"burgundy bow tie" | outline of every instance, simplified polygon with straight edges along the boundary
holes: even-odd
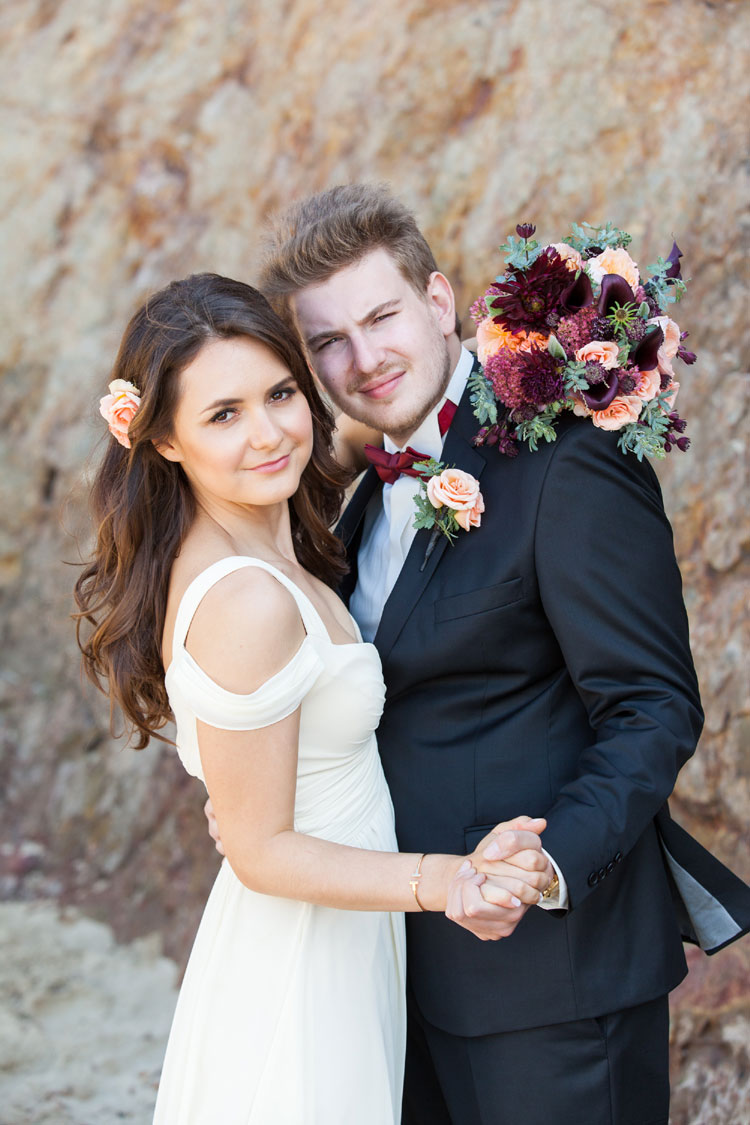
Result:
[[[389,453],[366,443],[364,450],[366,457],[374,467],[379,477],[386,483],[392,484],[402,475],[417,477],[421,474],[413,467],[415,463],[429,460],[429,456],[418,452],[411,447],[407,447],[403,452]],[[442,437],[449,428],[457,409],[456,404],[447,399],[438,415],[439,432]]]

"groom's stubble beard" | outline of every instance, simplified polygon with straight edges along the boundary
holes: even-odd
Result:
[[[356,413],[350,398],[343,402],[329,391],[329,395],[339,408],[364,424],[383,432],[399,447],[403,446],[440,401],[444,395],[452,374],[453,366],[446,338],[437,329],[429,345],[416,365],[409,364],[405,377],[410,381],[410,401],[403,404],[403,414],[393,415],[388,405],[370,404],[356,397]],[[356,377],[346,386],[347,395],[354,397],[362,386],[368,385],[375,378],[403,368],[403,363],[389,360],[378,372]],[[426,397],[422,399],[418,393],[424,387]]]

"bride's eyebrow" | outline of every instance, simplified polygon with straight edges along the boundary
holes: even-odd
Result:
[[[238,405],[243,402],[243,398],[224,398],[215,401],[203,409],[200,413],[205,413],[216,410],[220,408],[226,408]]]
[[[220,409],[224,409],[242,404],[245,400],[241,397],[228,397],[219,399],[202,409],[201,414]],[[266,390],[266,394],[273,394],[283,389],[291,384],[297,385],[293,375],[290,372],[286,377],[278,381],[271,387]]]

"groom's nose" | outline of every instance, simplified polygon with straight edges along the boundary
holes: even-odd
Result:
[[[352,367],[357,371],[363,374],[371,374],[377,371],[382,364],[383,358],[383,350],[379,347],[364,332],[351,337],[350,342]]]

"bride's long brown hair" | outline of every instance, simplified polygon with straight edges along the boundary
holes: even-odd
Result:
[[[334,588],[346,569],[343,547],[330,530],[340,511],[344,489],[352,478],[332,457],[333,415],[321,398],[296,340],[258,290],[239,282],[205,272],[171,284],[147,300],[128,323],[111,376],[136,385],[142,401],[128,429],[129,450],[111,437],[92,488],[91,506],[98,530],[93,558],[82,571],[75,586],[76,632],[86,674],[109,697],[112,722],[115,703],[121,708],[139,750],[171,719],[161,658],[161,645],[171,567],[195,515],[195,499],[181,466],[162,457],[154,446],[170,437],[179,391],[179,374],[210,340],[248,337],[269,347],[291,372],[310,407],[313,420],[313,453],[289,505],[296,556],[303,567]]]

